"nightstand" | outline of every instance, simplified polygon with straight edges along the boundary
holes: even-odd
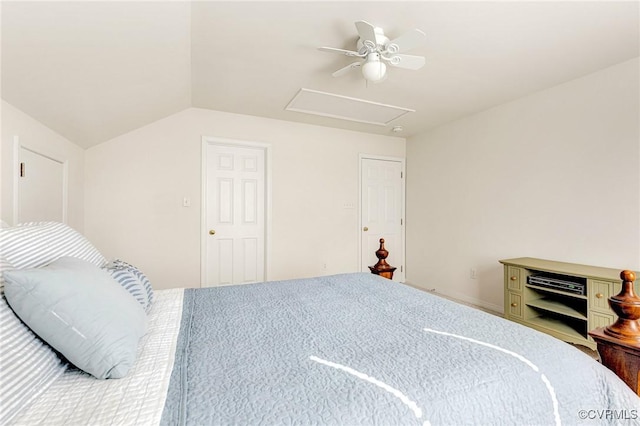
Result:
[[[626,341],[607,335],[604,326],[588,333],[597,342],[597,348],[602,364],[606,366],[622,379],[634,392],[640,396],[640,342],[632,342]]]
[[[621,292],[617,295],[609,298],[609,304],[611,308],[617,315],[618,319],[615,323],[605,327],[598,328],[588,333],[595,340],[602,364],[609,368],[625,382],[640,397],[640,298],[635,295],[633,285],[635,273],[624,270],[619,276],[623,280]]]

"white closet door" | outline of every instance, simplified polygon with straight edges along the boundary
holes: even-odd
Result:
[[[65,192],[64,164],[60,162],[25,148],[21,147],[19,152],[20,172],[18,184],[18,218],[14,221],[19,222],[42,221],[52,221],[65,222],[65,208],[64,204]]]

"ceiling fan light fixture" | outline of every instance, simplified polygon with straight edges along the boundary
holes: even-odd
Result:
[[[378,82],[382,81],[385,77],[386,73],[386,66],[380,59],[380,55],[377,53],[370,53],[367,57],[366,62],[362,66],[362,73],[365,79],[372,82]]]

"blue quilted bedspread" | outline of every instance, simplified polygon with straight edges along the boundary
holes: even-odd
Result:
[[[315,278],[185,291],[183,316],[172,377],[162,422],[167,425],[327,424],[346,425],[375,424],[383,425],[496,424],[512,425],[597,424],[640,424],[640,399],[610,371],[570,345],[536,331],[448,300],[369,274],[346,274]]]

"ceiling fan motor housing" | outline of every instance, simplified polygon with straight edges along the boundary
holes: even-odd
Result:
[[[372,50],[384,51],[390,40],[385,36],[383,29],[379,27],[375,27],[374,31],[376,40],[370,40],[378,45]],[[357,50],[360,51],[365,45],[365,40],[359,38],[357,42]],[[367,47],[371,51],[368,45]]]

